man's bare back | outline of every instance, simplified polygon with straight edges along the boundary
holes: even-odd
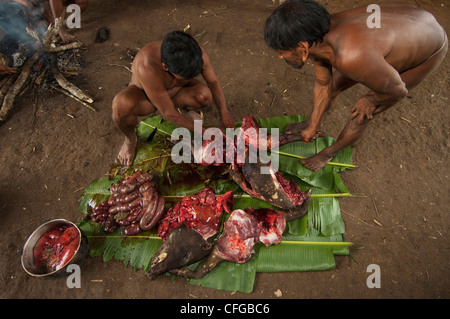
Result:
[[[385,61],[400,73],[417,66],[442,47],[446,33],[430,13],[407,3],[397,2],[399,3],[380,3],[381,23],[381,28],[368,28],[366,24],[368,15],[366,6],[331,15],[331,28],[326,37],[328,44],[335,50],[336,60],[333,67],[340,69],[339,64],[347,63],[346,59],[351,59],[355,52],[374,52],[369,54],[367,60],[372,65],[370,58],[376,54],[383,57]],[[367,57],[364,53],[361,58]]]
[[[370,14],[365,6],[330,15],[318,4],[309,0],[285,1],[266,22],[265,38],[268,45],[277,51],[278,57],[294,67],[300,68],[308,58],[313,61],[315,70],[314,105],[311,115],[308,120],[300,124],[289,125],[286,129],[286,134],[299,132],[305,137],[305,141],[311,141],[317,136],[321,119],[329,106],[333,104],[340,93],[358,83],[363,84],[371,90],[359,99],[353,108],[350,120],[334,144],[312,157],[301,161],[310,169],[319,170],[335,156],[338,151],[354,143],[361,135],[371,118],[394,105],[439,65],[447,52],[448,42],[445,32],[431,14],[406,3],[382,3],[378,5],[380,11],[381,23],[380,27],[368,27],[367,20]],[[295,20],[306,20],[309,24],[316,24],[315,29],[321,31],[316,33],[314,39],[292,41],[289,48],[284,48],[283,35],[276,34],[276,26],[285,22],[279,18],[287,14],[290,16],[292,28],[297,28],[290,34],[302,34],[315,28],[303,26]],[[303,17],[291,15],[294,12],[303,12]]]

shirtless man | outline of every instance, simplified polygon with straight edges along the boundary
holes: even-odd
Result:
[[[226,106],[223,90],[210,62],[209,58],[205,50],[199,46],[193,38],[185,33],[179,31],[175,31],[166,35],[163,41],[158,41],[149,43],[137,53],[132,65],[132,76],[129,85],[118,93],[114,98],[112,105],[112,118],[115,125],[126,137],[118,156],[120,163],[124,165],[131,165],[134,158],[137,139],[135,132],[135,128],[139,122],[138,117],[151,115],[159,111],[163,118],[180,127],[194,131],[194,122],[193,117],[183,115],[176,109],[198,110],[209,105],[214,101],[218,108],[225,127],[234,128],[234,121]],[[207,85],[194,78],[201,74]]]
[[[404,97],[442,62],[448,49],[448,40],[444,30],[431,14],[408,3],[380,3],[381,28],[368,28],[367,19],[372,12],[365,6],[330,15],[322,6],[312,0],[290,0],[280,5],[267,20],[264,33],[266,44],[277,52],[277,57],[295,68],[301,68],[308,58],[314,63],[315,81],[313,92],[314,105],[310,116],[307,121],[300,123],[291,123],[286,129],[286,133],[299,133],[304,136],[306,142],[311,141],[317,136],[321,119],[329,106],[333,104],[340,93],[356,84],[361,83],[371,90],[360,97],[351,111],[350,120],[334,143],[314,156],[301,161],[307,168],[316,171],[322,168],[342,149],[352,144],[360,137],[372,118],[394,105]]]

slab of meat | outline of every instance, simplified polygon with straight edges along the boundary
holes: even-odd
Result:
[[[255,216],[258,222],[258,227],[260,231],[259,238],[259,242],[261,242],[267,247],[281,243],[283,233],[286,227],[286,218],[284,212],[266,208],[254,210],[254,209],[250,207],[245,209],[245,213]]]
[[[214,239],[220,229],[221,224],[220,217],[223,212],[231,213],[233,204],[233,191],[229,191],[223,195],[216,196],[210,187],[207,187],[194,195],[186,196],[169,208],[165,217],[161,222],[158,228],[158,235],[165,241],[154,255],[151,261],[151,266],[147,274],[149,278],[153,279],[157,276],[170,270],[175,269],[192,264],[206,257],[210,252],[213,246]]]
[[[232,164],[230,170],[230,175],[237,184],[246,192],[253,197],[266,201],[274,206],[286,211],[286,216],[288,221],[298,218],[306,214],[310,199],[311,189],[306,192],[302,192],[296,183],[283,177],[282,172],[275,172],[269,164],[262,164],[258,161],[257,163],[246,163],[241,166]],[[261,174],[261,167],[265,165],[270,174]]]
[[[238,163],[243,164],[248,153],[248,148],[251,147],[256,151],[261,150],[267,151],[286,144],[297,141],[302,141],[305,139],[299,134],[286,134],[277,136],[273,136],[267,133],[266,129],[261,129],[254,116],[248,115],[243,120],[236,137],[234,141],[234,132],[228,134],[222,129],[216,129],[222,134],[217,134],[212,140],[204,139],[201,149],[192,148],[195,152],[194,156],[201,164],[206,166],[211,165],[225,165],[233,163]]]
[[[186,268],[173,270],[170,272],[186,278],[202,278],[219,264],[223,261],[227,261],[241,263],[247,262],[255,251],[253,247],[256,243],[261,242],[268,246],[280,243],[286,226],[286,220],[283,212],[270,209],[262,209],[256,210],[249,208],[244,211],[239,209],[234,211],[224,225],[224,229],[212,251],[197,271],[192,271]]]
[[[223,232],[217,241],[213,252],[221,259],[239,263],[244,263],[248,261],[253,253],[255,253],[253,247],[258,241],[260,233],[260,230],[258,226],[258,220],[252,215],[248,214],[244,211],[239,209],[234,211],[233,212],[227,221],[224,226]]]
[[[273,138],[270,134],[265,134],[261,129],[253,116],[249,115],[243,119],[241,127],[237,135],[236,142],[230,140],[228,136],[224,135],[222,141],[204,141],[202,149],[205,156],[209,156],[209,160],[202,165],[211,165],[215,163],[212,159],[225,161],[230,164],[230,175],[240,188],[253,197],[266,201],[275,206],[283,210],[290,211],[293,216],[288,219],[294,219],[302,216],[307,213],[307,208],[309,203],[310,191],[305,193],[301,191],[296,183],[285,178],[281,172],[276,172],[270,163],[266,164],[261,163],[258,150],[268,150],[295,141],[304,140],[300,134],[290,135],[282,135],[277,138]],[[222,149],[223,154],[217,154],[218,149]],[[234,155],[233,159],[229,161],[230,154]],[[218,142],[222,142],[222,148],[215,147],[221,144]]]
[[[158,236],[165,240],[172,230],[183,224],[199,233],[206,239],[216,234],[220,228],[220,217],[223,211],[231,213],[233,204],[233,191],[229,191],[223,195],[216,196],[212,188],[206,187],[199,192],[193,195],[186,196],[170,207],[158,228]]]

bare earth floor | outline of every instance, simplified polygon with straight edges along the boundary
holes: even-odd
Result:
[[[162,276],[154,281],[147,280],[142,271],[136,271],[116,261],[105,263],[99,258],[89,258],[83,263],[81,289],[68,289],[64,278],[42,280],[29,277],[21,268],[20,255],[25,240],[38,225],[50,219],[64,218],[77,222],[84,216],[76,210],[81,192],[90,182],[106,173],[114,162],[122,142],[122,137],[111,122],[111,102],[114,96],[130,79],[128,50],[137,50],[150,41],[160,39],[169,31],[183,29],[189,25],[198,42],[206,48],[224,89],[228,105],[236,121],[251,113],[257,118],[296,114],[309,115],[312,106],[313,66],[309,64],[299,71],[290,68],[276,57],[264,42],[262,32],[265,20],[275,8],[271,0],[239,1],[198,0],[176,1],[145,1],[91,0],[88,8],[82,15],[82,27],[72,33],[87,46],[82,55],[87,65],[73,81],[95,98],[96,113],[62,94],[39,91],[37,101],[33,102],[29,92],[19,98],[9,120],[0,125],[0,240],[2,245],[0,263],[0,298],[225,298],[229,299],[264,298],[450,298],[449,245],[449,178],[448,174],[450,117],[448,112],[450,56],[448,55],[440,67],[395,107],[375,118],[354,149],[354,163],[359,167],[341,174],[345,184],[352,193],[364,193],[365,197],[341,199],[340,203],[346,228],[346,240],[355,244],[350,257],[336,257],[336,269],[331,271],[258,274],[253,292],[249,294],[228,292],[188,285],[185,280]],[[343,94],[322,121],[322,130],[326,135],[337,137],[349,117],[351,108],[365,88],[358,85]],[[447,1],[417,0],[412,2],[432,12],[446,29],[450,31],[450,10]],[[372,1],[343,0],[339,1],[319,1],[332,13]],[[366,282],[370,263],[379,265],[381,273],[381,288],[368,288]],[[94,43],[97,30],[105,25],[111,29],[110,39],[103,43]],[[217,125],[218,112],[214,108],[206,114],[207,125]],[[281,290],[281,297],[273,293]]]

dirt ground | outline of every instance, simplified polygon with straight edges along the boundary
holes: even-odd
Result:
[[[346,228],[346,240],[354,243],[352,258],[345,256],[336,257],[336,269],[332,271],[258,274],[251,294],[227,292],[189,285],[183,278],[175,280],[162,276],[154,281],[147,280],[142,271],[136,271],[116,261],[105,263],[100,258],[88,258],[82,265],[81,289],[67,289],[65,278],[34,279],[21,269],[20,254],[25,240],[37,226],[50,219],[64,218],[77,222],[84,216],[76,210],[82,191],[90,182],[106,173],[114,162],[123,140],[111,121],[111,102],[114,96],[130,79],[128,50],[137,50],[150,41],[160,39],[169,31],[183,29],[189,25],[198,42],[206,48],[224,89],[228,105],[236,121],[249,114],[259,117],[299,114],[309,115],[312,106],[313,68],[310,63],[299,71],[290,68],[265,45],[262,32],[265,20],[275,8],[272,0],[242,1],[195,0],[145,1],[91,0],[88,8],[81,16],[81,28],[72,32],[88,49],[82,53],[87,67],[72,81],[95,97],[96,113],[68,97],[39,90],[37,102],[33,102],[29,92],[20,97],[8,121],[0,124],[0,240],[2,245],[0,263],[0,298],[274,298],[446,298],[450,298],[449,239],[449,178],[448,174],[450,117],[447,109],[450,95],[450,54],[439,68],[391,110],[375,118],[354,149],[354,163],[359,167],[341,174],[345,184],[352,193],[363,193],[365,197],[341,199],[340,203]],[[347,120],[352,106],[366,89],[357,85],[343,94],[336,105],[323,119],[322,128],[326,135],[337,137]],[[446,30],[450,30],[450,6],[446,1],[416,0],[411,2],[433,13]],[[328,1],[320,1],[331,13],[371,2],[354,0]],[[379,265],[381,273],[381,288],[368,288],[366,282],[370,263]],[[110,27],[110,39],[103,43],[94,43],[97,30],[104,26]],[[214,107],[206,116],[207,124],[217,124],[218,114]],[[283,293],[280,297],[273,293],[279,289]]]

